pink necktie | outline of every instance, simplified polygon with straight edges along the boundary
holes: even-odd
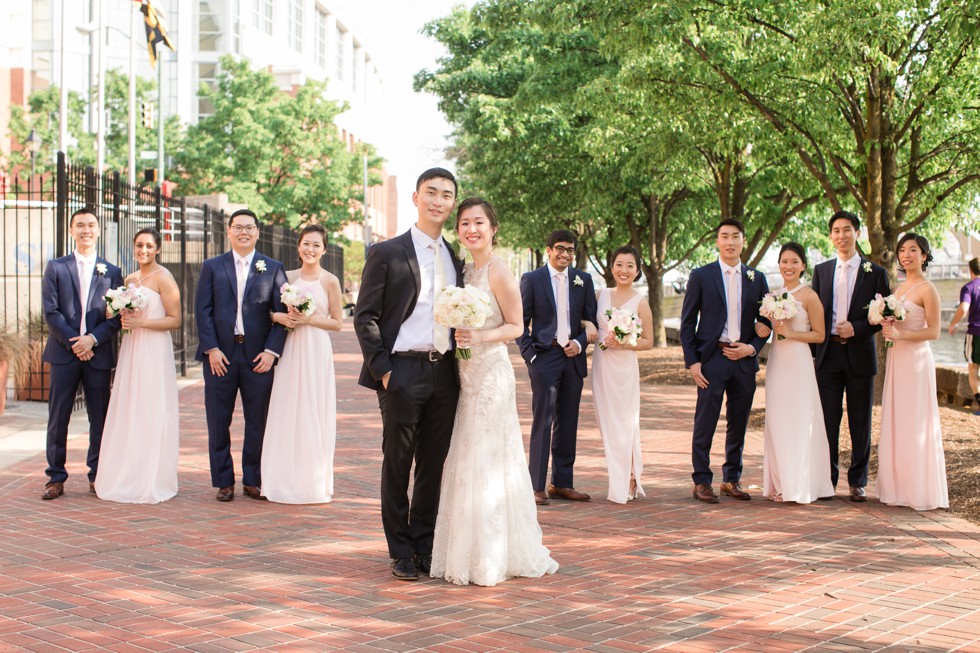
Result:
[[[832,324],[832,333],[837,334],[836,324],[847,321],[847,315],[849,303],[848,298],[847,267],[842,263],[838,263],[837,272],[837,276],[834,294],[834,324]]]
[[[556,296],[557,318],[557,323],[556,340],[560,346],[565,347],[569,341],[568,295],[568,292],[565,285],[565,277],[561,274],[556,274],[557,286]]]
[[[729,269],[726,274],[729,276],[727,298],[727,305],[728,311],[727,324],[728,338],[730,343],[737,343],[740,336],[740,330],[738,312],[738,303],[739,301],[737,284],[735,274],[735,270]]]

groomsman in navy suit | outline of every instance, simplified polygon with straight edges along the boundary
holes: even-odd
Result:
[[[254,499],[261,499],[261,455],[275,365],[282,352],[286,335],[284,328],[271,320],[271,313],[286,311],[281,301],[279,289],[287,280],[282,264],[255,251],[260,229],[257,216],[247,208],[233,212],[229,219],[228,236],[233,251],[204,261],[199,278],[195,301],[195,313],[199,337],[199,345],[196,358],[203,362],[211,475],[217,501],[231,501],[234,497],[235,472],[231,452],[230,428],[237,396],[241,394],[245,424],[242,454],[242,481],[244,494]]]
[[[577,240],[576,234],[566,230],[551,232],[547,242],[548,264],[523,275],[520,286],[523,303],[524,332],[517,342],[527,366],[532,390],[532,425],[529,450],[529,468],[536,504],[547,505],[552,497],[575,501],[590,501],[590,496],[573,487],[573,466],[575,462],[579,408],[584,379],[587,375],[586,347],[589,341],[582,322],[596,324],[597,303],[591,275],[570,267]],[[552,483],[546,487],[548,476],[549,450],[552,458]]]
[[[100,225],[94,209],[85,207],[75,212],[70,219],[70,230],[75,243],[73,254],[50,261],[45,270],[42,285],[42,301],[49,334],[42,357],[50,366],[49,416],[47,431],[47,474],[49,478],[41,499],[51,500],[63,495],[66,478],[67,431],[79,383],[83,387],[89,422],[89,447],[87,456],[89,491],[94,493],[102,435],[110,394],[111,371],[115,364],[115,337],[120,328],[120,319],[106,319],[105,292],[124,284],[120,269],[95,254]]]
[[[744,226],[737,219],[722,220],[716,231],[716,243],[719,253],[719,260],[691,272],[682,306],[680,336],[685,362],[698,388],[692,443],[694,498],[709,503],[718,503],[719,499],[713,490],[710,451],[723,401],[727,396],[725,458],[721,493],[745,501],[752,498],[740,485],[745,434],[756,386],[756,374],[759,368],[757,356],[769,335],[769,324],[758,316],[762,300],[769,290],[765,275],[741,263],[740,257],[744,244]],[[763,323],[766,337],[760,337],[755,330],[757,321]]]
[[[829,221],[830,237],[838,256],[815,266],[812,288],[819,296],[824,309],[827,338],[824,342],[813,346],[818,384],[830,451],[831,481],[836,489],[839,476],[839,438],[845,393],[847,398],[848,423],[851,441],[851,463],[847,473],[850,499],[857,502],[865,502],[871,446],[872,411],[877,360],[875,334],[881,326],[868,323],[868,306],[877,293],[886,296],[890,294],[886,272],[883,268],[861,257],[857,251],[860,222],[856,214],[838,210]]]

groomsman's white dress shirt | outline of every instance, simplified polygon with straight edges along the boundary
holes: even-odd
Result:
[[[431,351],[435,350],[434,337],[434,304],[436,296],[442,289],[434,287],[435,263],[435,253],[431,247],[432,243],[439,243],[438,251],[442,258],[445,277],[445,285],[457,285],[456,271],[451,254],[442,242],[442,238],[433,239],[413,225],[410,230],[417,260],[419,264],[421,285],[418,297],[413,311],[401,326],[393,347],[393,352],[422,351]]]

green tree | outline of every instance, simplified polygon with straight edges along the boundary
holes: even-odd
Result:
[[[51,86],[46,88],[33,91],[28,98],[26,106],[12,105],[8,136],[21,145],[25,145],[32,129],[41,142],[41,147],[35,159],[35,171],[40,174],[50,174],[56,169],[56,155],[59,143],[59,117],[60,93],[57,87]],[[68,137],[69,142],[67,155],[70,161],[83,165],[93,165],[95,161],[94,135],[87,132],[83,124],[86,102],[77,92],[68,91]],[[25,149],[10,153],[9,160],[10,167],[24,166],[29,171],[31,163],[30,152]]]
[[[213,113],[187,129],[184,145],[175,155],[175,170],[182,192],[189,194],[227,193],[231,201],[246,204],[270,223],[293,226],[307,222],[318,222],[331,231],[338,231],[343,224],[357,220],[362,180],[362,157],[368,155],[372,183],[381,183],[377,170],[382,162],[371,145],[361,144],[349,152],[333,121],[347,107],[324,97],[325,83],[309,80],[291,94],[280,90],[271,72],[252,69],[247,62],[227,56],[222,58],[215,89],[202,86],[202,93],[213,105]]]

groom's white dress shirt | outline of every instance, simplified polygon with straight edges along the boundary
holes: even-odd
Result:
[[[82,255],[76,250],[74,253],[80,285],[80,302],[81,312],[79,335],[86,335],[87,327],[86,318],[86,314],[88,307],[88,297],[98,255],[94,253],[87,257]],[[88,333],[98,345],[94,335]]]
[[[419,265],[421,287],[413,311],[401,326],[392,349],[393,352],[421,351],[431,351],[435,349],[433,333],[434,329],[434,305],[436,294],[443,289],[434,287],[434,278],[435,254],[430,246],[434,243],[440,243],[439,254],[442,258],[445,277],[445,284],[455,286],[457,282],[456,271],[452,256],[446,247],[442,245],[442,238],[433,239],[413,225],[410,230],[415,252]]]
[[[838,322],[846,321],[846,311],[849,310],[850,299],[853,295],[857,274],[857,270],[861,260],[859,254],[856,252],[849,260],[843,261],[838,257],[835,269],[832,288],[834,289],[834,295],[831,309],[832,313],[831,318],[831,334],[838,335],[837,326]],[[844,300],[844,309],[845,315],[838,317],[838,285],[840,281],[839,277],[842,266],[847,275],[846,283],[847,291],[847,296]]]
[[[723,284],[726,298],[730,296],[730,291],[729,286],[730,280],[736,284],[735,290],[735,294],[739,299],[736,314],[741,323],[741,282],[742,284],[741,263],[731,267],[719,259]],[[726,323],[721,335],[720,340],[726,342],[730,342],[728,321],[726,319]],[[728,274],[729,270],[735,271],[733,275]]]

